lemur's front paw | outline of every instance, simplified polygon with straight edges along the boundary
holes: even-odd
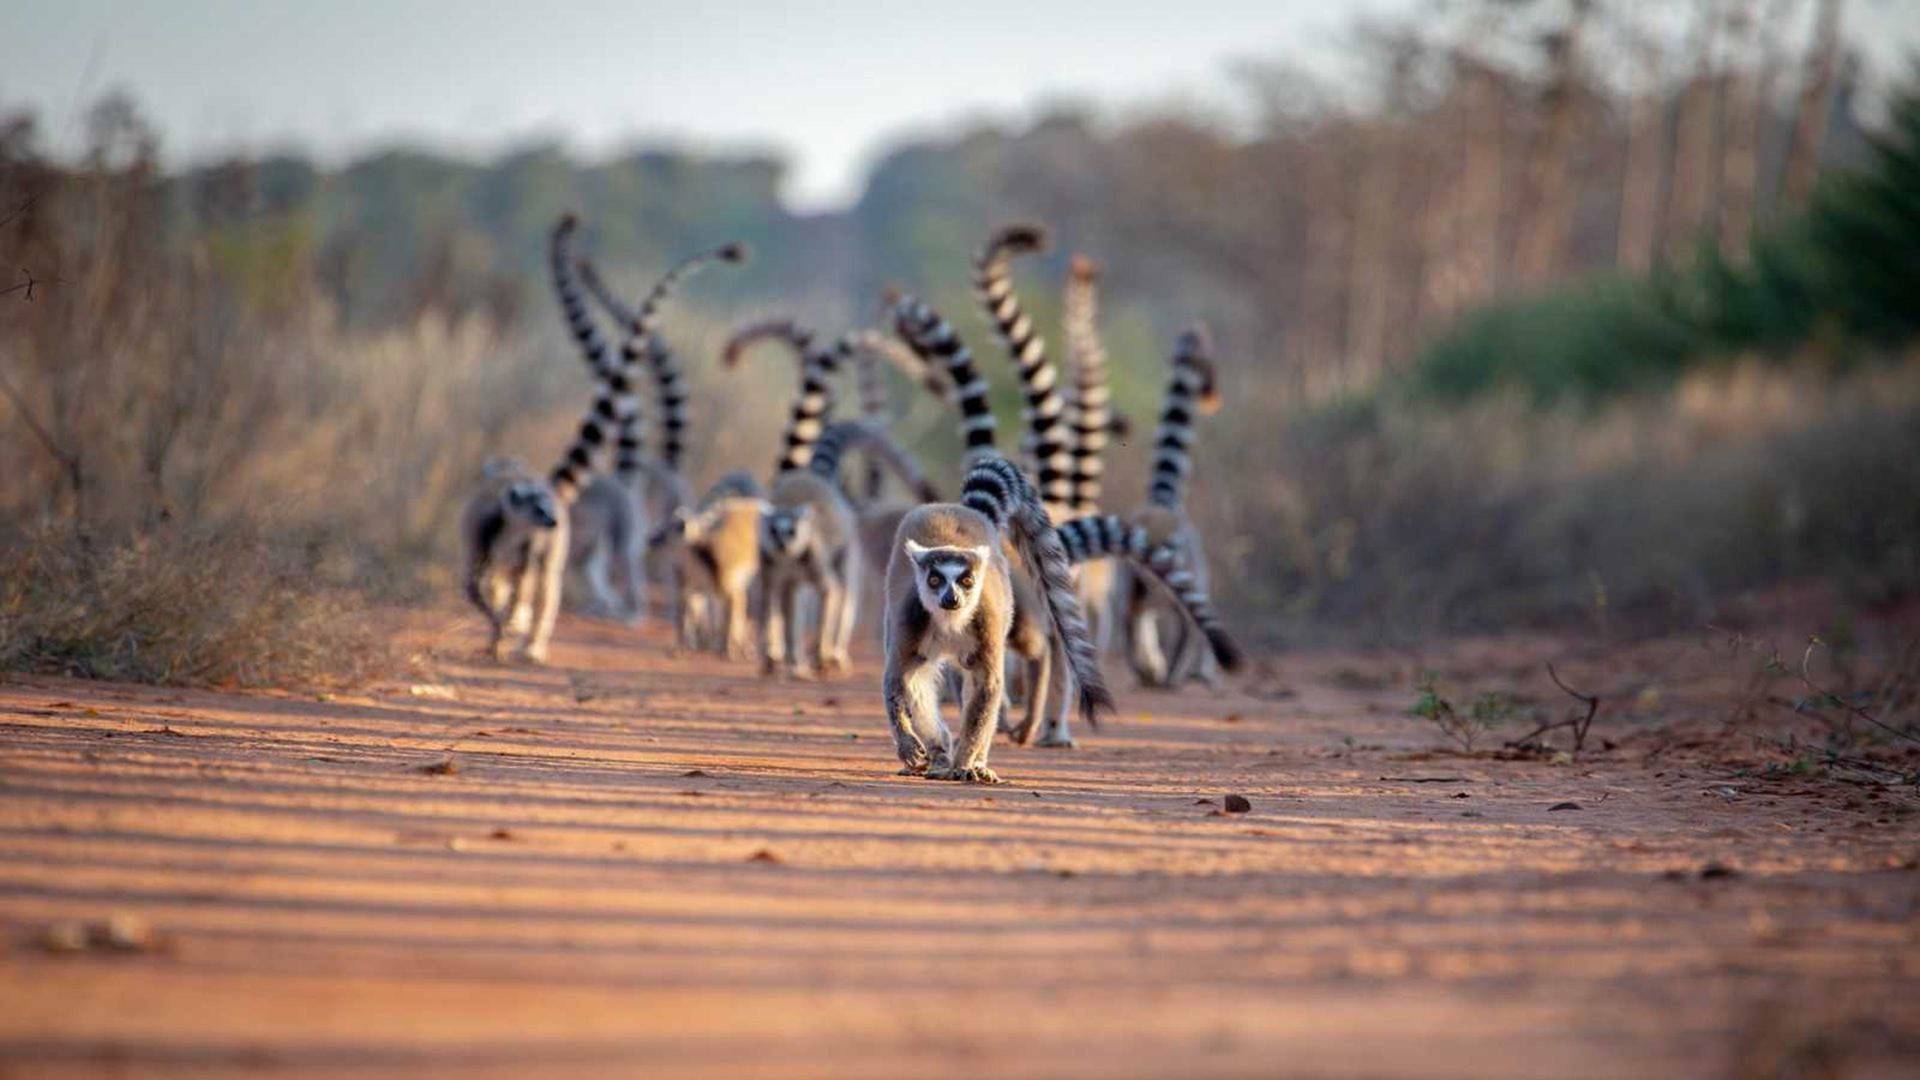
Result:
[[[1039,748],[1074,749],[1077,744],[1070,734],[1056,731],[1043,732],[1035,744]]]
[[[933,779],[983,784],[998,784],[1002,782],[995,772],[983,764],[975,766],[955,766],[939,771],[929,771],[928,776]]]
[[[545,647],[524,647],[513,653],[513,659],[517,662],[537,665],[546,663],[549,654]]]
[[[824,675],[843,675],[850,669],[850,662],[847,657],[838,655],[822,657],[819,663],[819,670]]]
[[[792,664],[787,666],[784,673],[787,678],[799,681],[814,681],[819,677],[816,669],[809,665],[801,664]]]

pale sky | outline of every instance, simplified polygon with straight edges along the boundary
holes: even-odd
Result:
[[[591,156],[662,138],[709,148],[779,150],[794,167],[787,197],[801,207],[835,206],[856,195],[867,164],[888,139],[982,116],[1020,120],[1051,100],[1078,100],[1123,110],[1177,97],[1203,102],[1225,101],[1228,63],[1242,57],[1286,57],[1310,64],[1331,62],[1356,17],[1426,11],[1432,0],[1072,0],[972,0],[934,4],[857,0],[732,4],[530,0],[281,2],[220,0],[0,0],[0,106],[37,106],[56,146],[71,145],[80,104],[113,87],[131,89],[177,162],[224,152],[298,148],[333,161],[366,147],[411,138],[478,155],[544,135]],[[1853,0],[1849,27],[1889,59],[1920,48],[1920,0]]]

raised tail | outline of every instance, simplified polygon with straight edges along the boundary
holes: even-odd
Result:
[[[1106,353],[1099,337],[1097,319],[1099,266],[1087,257],[1074,256],[1063,298],[1063,329],[1074,378],[1075,393],[1071,408],[1072,458],[1070,491],[1073,514],[1082,515],[1097,513],[1102,492],[1104,472],[1102,454],[1111,435],[1125,435],[1125,423],[1112,410]]]
[[[988,400],[988,385],[977,371],[971,353],[944,317],[925,302],[909,295],[901,294],[894,299],[893,314],[896,331],[923,363],[943,370],[961,416],[961,435],[968,456],[995,452],[996,422]]]
[[[1078,603],[1068,552],[1052,524],[1038,494],[1017,466],[996,453],[981,455],[969,469],[959,502],[982,513],[1013,538],[1036,575],[1077,687],[1080,713],[1091,724],[1097,725],[1100,715],[1114,711],[1114,699],[1105,684],[1094,644]]]
[[[950,405],[954,403],[952,392],[944,371],[921,357],[898,338],[881,330],[868,328],[854,331],[850,334],[851,342],[861,355],[874,361],[875,375],[879,361],[888,362],[905,377],[916,383],[939,402]],[[899,409],[890,419],[896,421],[905,414],[906,409]]]
[[[801,386],[793,406],[781,455],[775,469],[780,472],[805,468],[812,455],[834,401],[832,378],[851,351],[851,344],[845,338],[830,349],[817,347],[812,334],[791,320],[777,319],[751,324],[738,330],[726,342],[722,355],[724,366],[735,368],[748,347],[760,341],[771,339],[783,341],[796,353],[801,365]]]
[[[1059,388],[1058,370],[1046,356],[1045,345],[1014,291],[1009,262],[1016,255],[1045,251],[1048,236],[1042,227],[1022,224],[997,229],[976,261],[974,284],[978,298],[988,314],[1017,369],[1026,401],[1024,411],[1041,499],[1050,512],[1064,512],[1071,500],[1072,453],[1068,443],[1066,401]]]
[[[609,351],[592,318],[573,273],[572,243],[579,219],[569,213],[561,218],[553,231],[550,252],[553,283],[571,333],[593,373],[602,384],[595,400],[594,410],[599,410],[603,401],[610,412],[599,413],[601,423],[614,427],[616,474],[628,485],[642,467],[643,417],[633,386],[634,359],[624,353],[617,360]]]
[[[574,272],[573,241],[578,225],[578,218],[570,213],[562,216],[551,234],[550,247],[551,279],[569,330],[589,367],[597,377],[605,378],[615,370],[615,362],[589,311]]]
[[[834,422],[826,426],[815,446],[807,468],[816,474],[838,484],[841,461],[846,453],[855,449],[867,450],[916,493],[922,503],[940,501],[939,494],[911,456],[877,424],[867,420]]]
[[[1148,501],[1156,505],[1177,508],[1183,504],[1185,483],[1192,470],[1191,449],[1195,438],[1193,424],[1196,415],[1212,414],[1220,404],[1208,337],[1204,328],[1196,326],[1180,333],[1171,360],[1172,372],[1156,437]]]
[[[1226,630],[1208,596],[1182,557],[1179,545],[1171,542],[1153,546],[1144,527],[1130,525],[1116,514],[1083,516],[1061,524],[1056,530],[1070,562],[1077,564],[1107,557],[1125,557],[1140,571],[1158,581],[1178,602],[1190,620],[1201,630],[1221,667],[1231,673],[1243,665],[1244,653]]]
[[[616,431],[625,431],[627,419],[637,407],[630,392],[617,389],[616,384],[624,385],[625,379],[617,374],[598,386],[592,403],[578,426],[574,439],[549,472],[548,481],[560,503],[569,506],[577,497],[595,466],[595,460],[605,449]]]
[[[748,258],[748,249],[741,243],[730,243],[683,260],[664,273],[635,310],[626,307],[613,294],[590,261],[581,260],[577,266],[586,289],[623,326],[624,334],[621,350],[623,360],[633,364],[644,358],[653,373],[662,428],[661,460],[671,469],[677,470],[684,453],[688,391],[678,358],[656,335],[660,306],[680,281],[706,267],[723,263],[740,264]]]

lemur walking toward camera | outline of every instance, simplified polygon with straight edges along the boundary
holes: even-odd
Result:
[[[709,649],[736,660],[749,659],[755,654],[750,606],[751,592],[760,572],[760,522],[765,502],[761,487],[749,471],[741,470],[726,475],[706,491],[695,508],[678,508],[650,540],[649,547],[674,561],[678,585],[674,614],[680,650]]]
[[[802,679],[843,670],[849,664],[848,652],[857,606],[853,601],[860,570],[854,511],[838,485],[838,461],[827,476],[808,469],[834,403],[832,380],[852,349],[845,340],[832,347],[817,346],[811,333],[789,320],[771,320],[744,327],[729,340],[722,355],[725,366],[735,368],[747,348],[761,340],[780,340],[801,358],[801,380],[761,519],[762,651],[764,671]],[[813,649],[805,649],[806,623],[802,609],[808,589],[817,602],[818,616]]]
[[[1197,326],[1180,333],[1171,356],[1172,370],[1156,437],[1147,503],[1130,517],[1132,524],[1145,530],[1153,545],[1172,545],[1200,591],[1208,591],[1209,574],[1200,535],[1187,512],[1184,499],[1187,479],[1191,476],[1195,416],[1215,413],[1220,403],[1209,339],[1203,328]],[[1143,685],[1170,687],[1196,676],[1211,683],[1218,677],[1210,656],[1196,647],[1182,622],[1173,657],[1167,657],[1160,644],[1158,613],[1165,595],[1137,575],[1124,578],[1129,660]]]
[[[1089,722],[1112,705],[1073,593],[1068,556],[1033,485],[995,447],[995,423],[987,402],[987,387],[951,326],[924,302],[900,296],[895,307],[896,329],[923,361],[946,369],[958,405],[969,467],[959,502],[917,507],[901,520],[888,568],[885,607],[883,696],[903,771],[945,779],[998,782],[986,761],[1005,701],[1006,662],[1010,651],[1026,661],[1029,685],[1026,730],[1038,724],[1057,656],[1062,676]],[[961,728],[957,741],[938,714],[939,691],[947,668],[960,670],[964,685]]]
[[[543,480],[516,464],[489,467],[480,491],[467,504],[461,524],[466,551],[465,593],[490,622],[489,654],[500,660],[509,625],[523,608],[532,614],[516,656],[534,662],[544,662],[560,606],[569,542],[568,514],[590,474],[595,459],[609,441],[609,430],[636,404],[603,383],[569,447]]]

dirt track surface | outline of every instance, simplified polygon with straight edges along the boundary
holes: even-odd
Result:
[[[1722,753],[1624,717],[1601,721],[1619,745],[1574,765],[1430,755],[1436,736],[1409,717],[1404,666],[1378,658],[1291,656],[1235,694],[1123,695],[1123,718],[1067,752],[996,746],[997,788],[897,777],[870,667],[836,684],[774,684],[716,660],[672,660],[656,635],[570,622],[545,670],[473,663],[469,623],[417,616],[411,636],[429,655],[410,679],[336,698],[186,692],[27,678],[0,688],[0,1075],[480,1076],[1791,1075],[1912,1075],[1920,1052],[1920,825],[1910,791],[1749,775]],[[1455,656],[1467,668],[1530,669],[1553,646]],[[1621,675],[1599,662],[1562,669],[1604,688]],[[85,941],[113,918],[132,947]],[[1216,813],[1228,793],[1251,800],[1249,814]]]

